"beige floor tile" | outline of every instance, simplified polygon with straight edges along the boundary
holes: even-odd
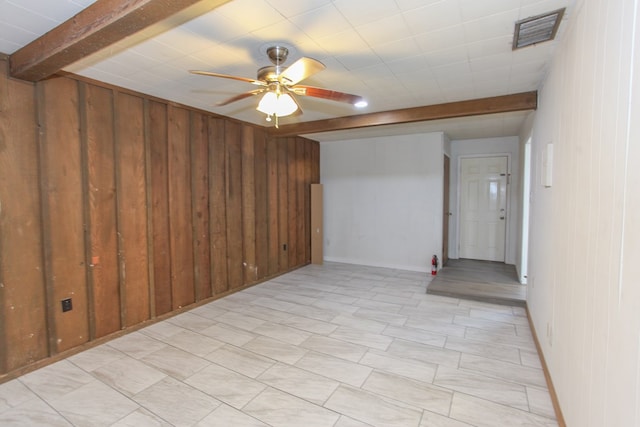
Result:
[[[37,395],[26,387],[24,384],[17,379],[16,379],[0,384],[0,413],[8,409],[18,406],[23,403],[33,399],[38,399]]]
[[[270,388],[264,391],[243,408],[243,412],[249,414],[273,427],[320,427],[333,426],[340,416],[338,413],[310,403],[306,401],[274,389]]]
[[[529,407],[525,387],[516,383],[500,380],[492,377],[452,368],[440,366],[437,371],[433,384],[441,387],[460,392],[526,411]]]
[[[63,360],[20,377],[20,381],[36,394],[47,402],[65,395],[93,381],[94,377],[74,365],[69,361]]]
[[[485,342],[472,340],[464,338],[448,336],[444,348],[464,353],[472,354],[488,358],[505,361],[513,363],[520,363],[520,351],[515,347],[498,344],[489,344]]]
[[[78,427],[92,427],[109,426],[134,411],[138,409],[138,405],[118,392],[99,381],[95,380],[65,395],[51,401],[50,405],[74,425]]]
[[[36,426],[59,427],[68,427],[73,426],[66,419],[43,401],[39,399],[34,399],[22,404],[0,412],[0,424],[4,427],[17,427]]]
[[[438,366],[437,364],[424,363],[414,360],[393,356],[387,353],[371,350],[366,353],[359,362],[362,365],[369,366],[377,370],[388,372],[393,374],[428,383],[432,383]]]
[[[437,364],[448,366],[457,367],[459,363],[461,354],[460,352],[408,341],[397,339],[388,347],[387,353],[394,356],[416,360],[421,362]]]
[[[304,348],[354,362],[358,362],[368,350],[368,347],[362,345],[354,344],[330,337],[317,335],[313,335],[302,343],[299,345]]]
[[[524,309],[427,294],[425,290],[432,277],[421,273],[354,265],[330,263],[321,266],[311,265],[159,322],[0,385],[0,426],[42,425],[65,426],[188,426],[288,427],[292,426],[363,427],[418,427],[555,426],[554,415],[540,363]]]
[[[227,344],[206,356],[206,359],[218,365],[222,366],[251,378],[255,378],[275,364],[275,360],[265,357],[244,349]]]
[[[294,364],[304,356],[307,352],[307,350],[267,337],[258,336],[258,337],[244,345],[243,348],[263,356],[288,364]]]
[[[530,410],[533,413],[551,418],[555,418],[555,413],[549,392],[546,388],[540,388],[528,386],[526,387]]]
[[[456,393],[453,400],[450,417],[467,423],[477,427],[496,427],[500,426],[519,427],[557,427],[557,422],[549,418],[544,417],[524,411],[512,408],[485,400],[474,397]]]
[[[241,346],[254,339],[257,335],[235,327],[222,323],[211,326],[201,331],[201,334],[225,343],[237,346]]]
[[[338,381],[347,384],[358,387],[361,386],[372,371],[372,368],[359,364],[320,353],[310,352],[297,362],[296,366],[306,370]]]
[[[353,344],[365,346],[367,347],[384,351],[388,348],[394,340],[390,337],[377,333],[373,333],[350,327],[341,326],[332,333],[329,337],[352,343]]]
[[[195,427],[269,427],[268,425],[251,416],[248,415],[243,412],[225,404],[222,404],[211,413],[199,422]]]
[[[164,342],[200,357],[203,357],[210,353],[216,349],[221,347],[226,343],[189,330],[185,330],[166,339]]]
[[[276,364],[261,375],[256,379],[259,381],[270,386],[318,405],[322,405],[338,386],[339,382],[327,378],[302,369],[282,364]]]
[[[280,324],[269,322],[267,322],[253,329],[253,333],[265,336],[287,343],[295,345],[299,345],[310,337],[311,337],[311,334],[307,332]]]
[[[148,388],[132,398],[139,404],[176,427],[181,426],[192,426],[206,416],[221,404],[219,400],[204,392],[172,378],[167,378],[162,381]]]
[[[166,377],[166,374],[135,359],[129,357],[125,357],[110,363],[93,371],[93,375],[104,383],[130,397],[136,394]]]
[[[212,364],[201,371],[186,379],[184,382],[213,397],[238,409],[245,405],[267,387],[264,384],[218,365]]]
[[[547,386],[542,370],[536,368],[532,368],[516,364],[496,360],[468,354],[463,354],[460,363],[460,368],[466,370],[479,373],[514,382],[524,385],[530,385],[543,388]]]
[[[424,411],[420,426],[421,427],[475,427],[471,425],[448,417],[438,414],[427,411]]]
[[[112,425],[111,427],[173,427],[172,425],[146,409],[139,408]]]
[[[386,327],[382,333],[384,335],[405,340],[437,347],[443,348],[447,339],[446,335],[439,334],[432,332],[404,326],[395,326],[391,325]]]
[[[416,408],[396,404],[376,394],[350,387],[340,386],[327,402],[325,407],[375,427],[418,427],[421,418],[422,412]]]
[[[174,347],[166,347],[140,359],[147,365],[153,367],[162,372],[179,380],[185,379],[209,365],[211,363],[206,360],[193,354]]]
[[[411,405],[415,407],[427,410],[445,415],[449,413],[453,393],[449,390],[426,383],[384,372],[373,371],[361,388],[379,395]]]

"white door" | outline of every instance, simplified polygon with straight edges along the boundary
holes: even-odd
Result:
[[[474,158],[462,158],[460,165],[460,238],[459,257],[464,258],[505,262],[505,248],[507,192],[507,156]]]

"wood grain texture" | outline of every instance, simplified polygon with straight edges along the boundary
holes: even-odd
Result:
[[[195,292],[195,300],[199,301],[212,296],[210,254],[209,205],[209,151],[207,121],[205,116],[201,113],[191,112],[191,144],[192,200],[193,245]]]
[[[279,257],[280,253],[279,223],[278,172],[278,146],[277,142],[274,138],[268,137],[266,144],[266,164],[267,170],[268,216],[268,249],[268,275],[275,275],[280,269]]]
[[[78,103],[78,82],[67,78],[55,78],[43,83],[43,98],[39,107],[44,108],[43,125],[46,135],[42,148],[42,158],[46,165],[46,174],[44,178],[44,197],[48,213],[44,223],[46,251],[49,257],[47,276],[47,284],[51,289],[49,304],[55,326],[55,334],[49,337],[55,342],[54,351],[59,352],[80,345],[89,339],[84,231],[83,224],[83,201]],[[60,301],[67,298],[72,298],[73,310],[63,313]]]
[[[148,135],[151,160],[149,166],[151,170],[151,207],[150,205],[152,223],[153,267],[155,316],[172,311],[171,266],[171,244],[169,230],[168,181],[168,142],[167,105],[159,102],[150,101],[148,107],[149,135]]]
[[[92,320],[92,338],[101,337],[120,329],[120,293],[118,270],[117,225],[117,215],[115,179],[113,94],[111,90],[92,85],[84,85],[83,108],[85,121],[82,125],[86,148],[86,162],[87,178],[86,193],[88,197],[88,247],[89,273],[91,296]]]
[[[3,285],[0,289],[0,375],[48,356],[47,326],[43,255],[43,241],[41,231],[41,211],[39,187],[38,152],[35,117],[36,113],[34,85],[7,79],[7,61],[0,61],[0,281]]]
[[[537,109],[537,91],[522,93],[433,105],[343,117],[286,125],[271,129],[272,134],[280,137],[358,128],[453,118],[509,112],[533,110]]]
[[[253,127],[246,125],[242,127],[242,217],[243,221],[242,226],[244,283],[254,283],[257,279],[256,250],[256,214],[255,169],[255,148]]]
[[[256,280],[260,280],[268,275],[269,267],[268,216],[268,188],[267,171],[266,132],[260,129],[254,129],[254,142],[255,146],[254,150],[255,168],[254,172],[255,176],[254,180],[255,214],[255,246]]]
[[[209,162],[210,178],[209,186],[210,190],[210,216],[211,238],[211,260],[213,293],[217,295],[225,292],[229,289],[227,257],[227,223],[226,219],[227,211],[226,204],[227,182],[227,174],[226,167],[227,153],[225,141],[225,121],[221,119],[210,118],[208,120],[208,134],[210,150]]]
[[[173,25],[187,21],[218,6],[229,0],[139,0],[103,0],[94,3],[76,15],[14,53],[11,57],[11,73],[13,77],[34,81],[50,76],[65,67],[116,42],[126,38],[152,25],[171,17]],[[162,29],[158,28],[154,32],[158,32]]]
[[[312,141],[311,154],[311,166],[310,164],[311,172],[311,182],[315,184],[320,184],[320,144],[316,141]]]
[[[278,198],[279,244],[279,266],[280,271],[287,271],[289,267],[289,186],[290,182],[289,178],[288,155],[289,157],[288,138],[279,138],[276,140],[277,148],[278,174]]]
[[[143,133],[143,100],[139,97],[119,92],[116,99],[116,178],[119,240],[121,295],[123,310],[123,327],[134,325],[150,318],[150,304],[149,285],[146,199],[145,143]]]
[[[304,202],[302,208],[302,214],[304,218],[304,247],[302,264],[306,264],[311,262],[311,186],[312,180],[311,161],[312,141],[304,139],[304,163],[302,164],[303,182]]]
[[[242,287],[244,283],[243,252],[242,183],[242,149],[241,126],[234,122],[228,122],[225,127],[226,149],[226,218],[228,277],[230,289]]]
[[[305,218],[304,188],[299,185],[314,175],[305,146],[299,156],[296,138],[267,138],[266,130],[79,78],[58,77],[34,85],[7,78],[6,73],[0,78],[0,282],[0,380],[60,358],[63,351],[90,348],[91,344],[139,327],[142,323],[213,295],[222,295],[299,266],[299,252],[294,250],[290,265],[291,244],[298,246],[300,218]],[[60,300],[72,296],[74,310],[62,314]],[[253,260],[254,274],[245,277],[244,260]]]
[[[169,106],[168,113],[168,157],[169,195],[169,216],[171,251],[172,294],[172,306],[173,310],[189,305],[195,301],[194,265],[193,252],[192,206],[191,201],[192,196],[191,185],[190,156],[190,132],[189,111],[180,107]]]
[[[296,137],[287,138],[288,165],[287,163],[288,173],[288,267],[292,268],[298,265],[298,252],[299,248],[298,231],[299,233],[298,200],[299,195],[298,186],[298,151],[296,148]]]

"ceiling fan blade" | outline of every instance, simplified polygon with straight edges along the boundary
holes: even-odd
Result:
[[[308,96],[342,102],[348,103],[354,105],[365,101],[363,97],[356,95],[320,88],[308,86],[302,86],[298,85],[289,89],[299,95]]]
[[[212,72],[196,70],[190,70],[190,73],[195,74],[224,78],[236,80],[245,82],[257,85],[266,86],[265,82],[253,79],[243,77],[221,74]]]
[[[231,103],[237,101],[253,96],[257,95],[265,91],[267,89],[257,89],[255,90],[239,94],[225,100],[218,103],[216,104],[219,106],[223,106]]]
[[[279,76],[279,81],[288,85],[293,85],[325,69],[325,65],[315,59],[304,57],[298,60],[284,70]]]

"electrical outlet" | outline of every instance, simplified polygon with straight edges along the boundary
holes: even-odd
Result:
[[[72,311],[72,299],[70,298],[68,298],[61,301],[62,308],[62,312]]]

